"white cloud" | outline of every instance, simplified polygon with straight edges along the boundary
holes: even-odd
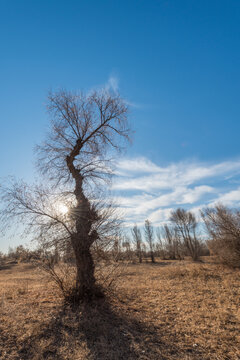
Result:
[[[207,193],[211,193],[215,192],[214,188],[206,185],[202,185],[204,186],[198,186],[193,189],[186,189],[185,195],[184,193],[182,199],[182,201],[178,203],[180,204],[193,204],[201,198],[202,196],[203,195]]]
[[[239,189],[229,191],[224,194],[219,195],[219,197],[209,205],[212,206],[213,206],[219,203],[221,203],[227,206],[233,207],[235,206],[239,206],[240,202],[240,188],[237,188]]]
[[[120,172],[122,176],[127,176],[129,175],[129,171],[133,173],[137,172],[142,173],[152,173],[159,172],[159,167],[149,160],[143,157],[140,157],[136,159],[121,159],[118,163],[117,168],[119,172]]]
[[[101,86],[102,89],[102,87],[104,88],[108,91],[110,91],[116,94],[120,93],[119,92],[119,77],[118,77],[114,75],[110,75],[106,83]],[[140,108],[144,107],[142,105],[129,100],[130,99],[123,98],[124,103],[130,107],[133,108]]]
[[[164,209],[159,209],[150,214],[150,216],[148,218],[152,223],[158,225],[162,223],[166,223],[168,220],[170,216],[171,212],[174,209],[172,208],[168,208]]]
[[[126,217],[131,218],[129,217],[138,219],[143,218],[143,220],[150,215],[152,211],[159,212],[155,209],[160,209],[172,205],[177,205],[192,204],[201,198],[204,194],[214,192],[214,188],[207,186],[201,186],[190,189],[184,187],[180,187],[175,189],[174,191],[163,194],[157,195],[159,196],[146,194],[124,197],[118,197],[117,201],[120,206]]]
[[[201,164],[182,162],[163,167],[159,167],[147,159],[143,158],[137,158],[135,159],[121,160],[118,174],[121,175],[113,185],[113,189],[122,190],[133,190],[152,191],[156,189],[167,189],[174,188],[177,186],[187,186],[201,180],[218,176],[229,175],[229,173],[240,172],[240,161],[230,162],[225,162],[213,165],[206,166]],[[136,171],[140,172],[142,166],[142,174],[147,172],[150,174],[133,177]]]
[[[156,224],[167,221],[170,211],[177,207],[185,207],[192,210],[197,214],[199,210],[204,206],[211,206],[217,202],[221,202],[231,206],[235,204],[240,204],[240,188],[229,191],[229,182],[226,178],[230,179],[240,173],[240,160],[231,161],[214,164],[205,164],[190,162],[181,162],[162,167],[143,157],[133,159],[121,159],[118,164],[117,169],[117,176],[113,185],[113,190],[119,191],[117,200],[126,219],[128,225],[135,223],[143,223],[147,217]],[[223,183],[220,190],[215,186],[210,186],[208,182],[215,183],[219,182]]]
[[[119,79],[117,76],[113,75],[112,75],[107,79],[109,80],[105,83],[104,88],[109,91],[113,91],[113,93],[119,93]],[[139,104],[129,100],[130,99],[123,99],[126,105],[127,105],[132,108],[142,108],[143,106]]]
[[[105,87],[107,90],[111,90],[116,93],[118,92],[119,88],[119,79],[115,76],[110,76],[105,86]]]

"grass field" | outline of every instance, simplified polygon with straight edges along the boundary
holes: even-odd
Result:
[[[240,271],[221,267],[212,263],[207,259],[202,263],[160,261],[154,265],[150,264],[137,264],[124,267],[122,276],[118,280],[115,293],[91,306],[87,305],[74,309],[64,306],[56,289],[40,271],[28,264],[9,265],[0,270],[0,360],[27,359],[56,359],[63,360],[92,359],[97,360],[124,359],[217,359],[221,360],[240,359]]]

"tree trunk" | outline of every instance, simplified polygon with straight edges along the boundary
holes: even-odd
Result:
[[[98,237],[98,235],[96,231],[92,229],[93,222],[96,220],[97,215],[94,210],[91,209],[90,203],[81,190],[77,193],[77,197],[78,203],[75,209],[76,231],[72,238],[72,244],[75,255],[76,261],[77,272],[76,279],[76,293],[79,299],[88,301],[97,296],[98,292],[100,296],[100,292],[97,289],[96,282],[94,274],[95,267],[91,252],[91,246]]]
[[[155,260],[154,255],[152,250],[151,253],[151,262],[154,263],[155,263]]]
[[[81,144],[77,143],[71,154],[66,159],[68,167],[75,181],[75,188],[74,192],[77,202],[76,206],[72,212],[72,216],[75,221],[76,227],[75,233],[72,236],[71,240],[76,260],[77,273],[76,280],[76,294],[79,299],[88,301],[97,295],[101,295],[99,290],[97,293],[94,274],[94,264],[90,249],[92,244],[98,237],[98,233],[92,229],[94,222],[98,219],[98,215],[94,209],[91,206],[90,202],[83,192],[83,178],[79,171],[75,168],[74,163],[75,156],[79,154]]]
[[[78,243],[75,249],[75,253],[77,270],[76,283],[76,287],[77,295],[82,299],[89,299],[93,297],[94,295],[95,289],[94,264],[90,249],[89,247],[81,247]]]
[[[91,252],[91,246],[93,242],[97,239],[98,235],[96,231],[91,231],[91,225],[92,225],[90,208],[89,207],[88,216],[84,216],[79,218],[76,222],[76,232],[72,238],[72,244],[75,256],[77,272],[76,277],[76,294],[79,299],[88,301],[101,294],[97,289],[96,282],[94,274],[95,267]],[[82,212],[83,214],[83,210],[81,207]]]

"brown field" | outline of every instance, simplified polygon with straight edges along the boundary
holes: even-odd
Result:
[[[222,267],[209,262],[207,257],[205,263],[160,261],[156,264],[128,265],[119,279],[115,293],[95,304],[72,309],[64,305],[56,289],[39,270],[27,264],[10,265],[0,270],[0,360],[27,359],[46,359],[69,360],[92,359],[96,360],[133,359],[205,359],[214,360],[240,359],[240,271]]]

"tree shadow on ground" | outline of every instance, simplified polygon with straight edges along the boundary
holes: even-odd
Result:
[[[17,262],[9,262],[11,263],[2,264],[0,265],[0,269],[1,271],[8,270],[9,270],[13,268],[17,265]]]
[[[144,261],[143,265],[151,267],[166,267],[178,265],[180,260],[176,260],[172,261],[168,261],[170,262],[162,261],[155,261],[153,264],[151,261],[145,262]]]
[[[133,360],[137,359],[144,360],[150,359],[155,360],[180,359],[203,359],[200,353],[189,353],[188,350],[184,351],[178,347],[174,334],[167,337],[167,343],[162,340],[164,332],[164,326],[160,328],[148,323],[144,323],[133,311],[123,310],[122,305],[118,303],[114,305],[105,298],[94,303],[82,305],[74,308],[67,306],[61,307],[57,313],[48,320],[35,327],[30,336],[26,337],[24,341],[18,341],[16,334],[12,334],[12,340],[8,339],[12,345],[11,350],[7,358],[2,357],[2,359],[40,360],[44,359],[51,360],[55,359],[60,360],[79,360],[83,359],[96,360]]]
[[[16,270],[17,267],[17,273],[21,272],[25,273],[26,271],[35,269],[36,267],[36,265],[35,264],[27,263],[22,262],[20,267],[19,264],[17,261],[11,261],[13,262],[4,263],[0,265],[0,269],[1,271],[8,270]]]
[[[56,359],[60,360],[75,359],[108,360],[132,359],[169,359],[163,355],[163,349],[167,346],[162,342],[158,329],[153,326],[146,325],[141,322],[134,316],[120,310],[114,307],[105,299],[89,305],[82,305],[78,308],[63,307],[53,318],[34,334],[25,340],[19,349],[19,355],[22,360],[33,359]],[[177,354],[177,348],[173,341],[170,351],[173,354]]]

